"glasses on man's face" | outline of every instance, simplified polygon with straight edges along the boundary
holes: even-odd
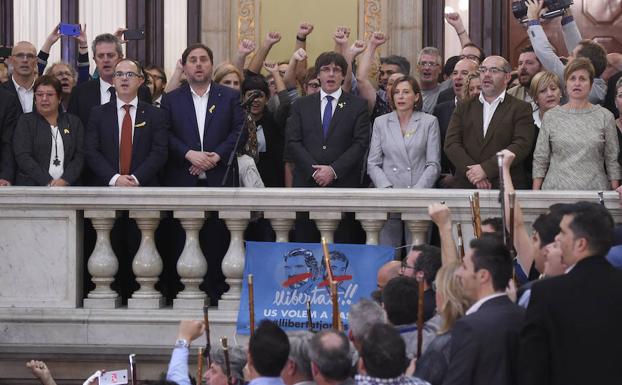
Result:
[[[138,78],[143,77],[139,74],[134,72],[130,72],[116,71],[113,75],[114,77],[121,78],[125,77],[126,78],[130,79],[134,78]]]
[[[480,60],[478,56],[474,55],[470,54],[472,55],[460,55],[459,58],[460,60],[467,59],[472,60],[478,62]]]
[[[490,73],[494,75],[501,73],[506,73],[506,71],[504,69],[496,67],[490,67],[480,66],[478,69],[479,73],[482,74],[489,72]]]
[[[411,269],[413,270],[416,268],[413,266],[411,266],[407,264],[406,260],[403,260],[401,263],[401,271],[402,275],[407,269]]]
[[[13,56],[21,60],[28,59],[28,60],[32,60],[37,56],[31,53],[19,53],[14,55]]]
[[[422,67],[429,68],[438,66],[438,63],[434,62],[429,62],[425,61],[423,62],[419,62],[418,65]]]
[[[342,73],[342,69],[339,67],[333,67],[325,66],[320,68],[320,72],[325,73],[329,73],[340,74]]]

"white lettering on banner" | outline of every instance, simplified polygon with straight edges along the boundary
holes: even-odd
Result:
[[[275,293],[275,298],[272,305],[281,306],[302,305],[310,301],[312,305],[332,305],[331,297],[326,288],[314,287],[310,294],[300,292],[296,289],[292,290],[282,289],[276,292]],[[355,284],[350,283],[343,294],[339,292],[339,301],[341,306],[350,305],[355,294],[358,288],[358,284],[354,283]]]

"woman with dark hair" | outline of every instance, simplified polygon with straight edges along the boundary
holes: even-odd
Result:
[[[17,167],[15,184],[25,186],[64,186],[76,184],[82,170],[84,161],[83,144],[84,131],[80,121],[75,115],[59,112],[59,106],[61,102],[62,89],[61,84],[56,78],[50,75],[44,75],[36,80],[33,87],[35,99],[33,112],[22,115],[18,122],[14,133],[13,146]]]
[[[533,157],[533,189],[564,190],[609,190],[618,188],[620,179],[620,166],[618,162],[619,146],[613,113],[600,106],[591,104],[588,100],[596,72],[590,60],[583,58],[576,58],[566,66],[564,73],[565,85],[569,103],[550,109],[544,114]]]
[[[420,88],[416,80],[410,76],[403,76],[396,80],[391,90],[390,97],[395,107],[393,112],[378,117],[374,122],[372,136],[367,163],[368,167],[368,173],[376,188],[432,188],[440,174],[440,133],[437,117],[421,112],[422,102],[422,96]],[[402,225],[399,219],[394,218],[388,220],[380,234],[381,244],[397,246],[401,245],[402,233]]]

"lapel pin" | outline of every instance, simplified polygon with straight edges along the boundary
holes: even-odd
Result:
[[[64,128],[63,133],[65,134],[69,134],[70,132],[70,130],[68,128]]]
[[[146,122],[144,121],[140,123],[139,123],[134,126],[135,128],[139,128],[145,126],[146,124]]]
[[[343,107],[347,104],[345,102],[342,102],[338,103],[338,106],[341,108],[345,108]]]
[[[215,105],[212,105],[209,109],[210,114],[214,112],[213,111],[215,110]]]

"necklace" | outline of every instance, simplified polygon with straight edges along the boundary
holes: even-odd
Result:
[[[54,143],[55,153],[55,158],[52,163],[53,165],[57,167],[61,165],[61,162],[58,157],[58,149],[57,142],[58,134],[59,132],[58,127],[53,127],[52,125],[51,130],[52,138]]]

